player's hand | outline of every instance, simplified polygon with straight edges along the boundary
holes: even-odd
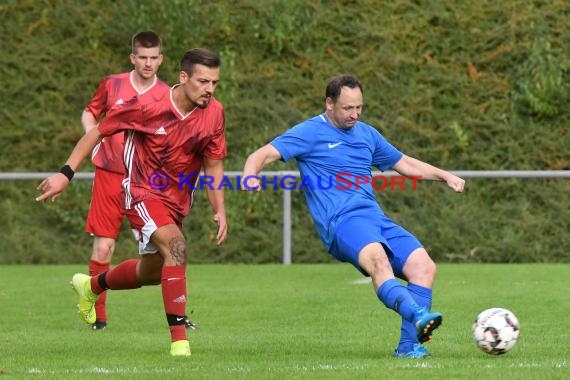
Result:
[[[52,202],[63,192],[70,182],[67,177],[63,174],[57,173],[43,180],[37,188],[37,190],[41,190],[42,194],[36,198],[36,201],[43,202],[49,198],[50,198]]]
[[[247,191],[260,191],[261,189],[259,177],[252,175],[247,175],[242,177],[242,184],[241,186],[242,190]]]
[[[461,178],[454,175],[451,175],[446,181],[448,186],[456,192],[463,192],[465,184],[465,180]]]
[[[225,214],[219,213],[218,213],[214,215],[214,220],[217,224],[218,226],[218,230],[216,238],[217,244],[218,245],[222,245],[226,239],[227,238],[228,230],[227,220]]]

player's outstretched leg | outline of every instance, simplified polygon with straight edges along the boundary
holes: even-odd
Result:
[[[417,337],[419,342],[423,343],[431,341],[433,331],[438,328],[441,324],[443,319],[442,314],[438,312],[430,312],[424,308],[420,308],[415,316],[415,324],[417,332]]]
[[[96,319],[96,314],[94,306],[98,296],[93,293],[91,289],[90,280],[90,276],[83,274],[78,273],[73,276],[70,283],[75,291],[79,297],[79,302],[77,306],[80,314],[82,318],[86,323],[91,324],[95,323]]]

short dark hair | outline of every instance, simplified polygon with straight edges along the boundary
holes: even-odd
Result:
[[[152,48],[157,47],[162,48],[162,43],[161,39],[159,35],[152,31],[144,31],[134,34],[131,40],[132,49],[132,53],[135,54],[137,49],[140,47],[147,48]]]
[[[359,88],[363,95],[363,90],[362,86],[360,82],[355,75],[349,74],[343,74],[334,77],[330,79],[327,85],[325,93],[325,98],[331,98],[335,104],[340,95],[342,87],[348,87],[352,89]]]
[[[210,68],[216,68],[220,67],[221,61],[217,54],[208,49],[204,48],[192,48],[185,53],[180,62],[180,70],[186,72],[190,77],[193,72],[194,66],[198,64],[203,65]]]

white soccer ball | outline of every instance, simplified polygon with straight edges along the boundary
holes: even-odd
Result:
[[[516,343],[519,336],[520,330],[519,322],[516,316],[509,310],[502,308],[490,308],[480,313],[475,320],[472,326],[472,330],[473,338],[480,349],[489,354],[498,355],[504,354],[510,350]]]

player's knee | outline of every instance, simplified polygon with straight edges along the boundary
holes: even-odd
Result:
[[[110,262],[114,251],[114,240],[110,239],[105,239],[103,240],[98,240],[94,242],[93,250],[92,255],[92,259],[101,262]]]
[[[434,277],[437,271],[437,267],[436,263],[432,260],[430,260],[430,271],[433,273]]]
[[[161,280],[163,264],[163,260],[161,256],[157,254],[145,254],[147,255],[142,255],[137,274],[142,285],[156,285],[160,284]]]
[[[161,275],[162,271],[157,271],[156,273],[152,273],[148,275],[144,282],[146,286],[147,285],[159,285],[161,282]]]
[[[182,266],[186,265],[186,242],[183,236],[179,235],[170,239],[168,244],[169,258],[175,266]]]
[[[385,254],[379,252],[377,253],[369,255],[366,261],[366,268],[364,268],[372,277],[390,275],[392,271],[389,260]]]
[[[426,252],[419,252],[409,259],[404,266],[404,274],[409,281],[415,283],[422,285],[431,285],[436,277],[437,267],[435,263]]]
[[[141,282],[145,285],[156,285],[161,283],[162,267],[157,267],[159,268],[151,268],[141,273]]]
[[[435,262],[428,257],[427,258],[423,260],[419,263],[420,264],[415,266],[415,270],[417,274],[425,278],[431,279],[435,278],[436,273],[437,269]]]
[[[140,283],[144,286],[153,285],[159,285],[161,282],[161,274],[159,273],[144,273],[146,274],[141,274],[139,278]]]
[[[422,270],[425,276],[429,278],[434,279],[437,271],[437,267],[434,261],[429,258],[427,259],[425,263]]]

